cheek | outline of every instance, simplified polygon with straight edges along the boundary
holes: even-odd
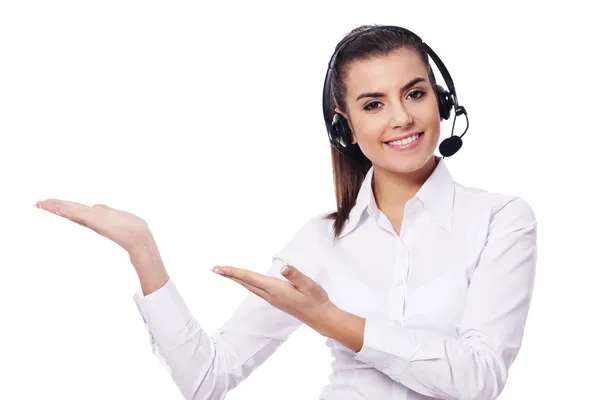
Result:
[[[431,101],[427,108],[423,110],[424,112],[422,115],[422,120],[426,126],[424,128],[428,130],[432,140],[436,140],[439,136],[440,132],[440,126],[442,119],[438,108],[437,101]]]
[[[381,146],[381,139],[386,136],[387,122],[380,118],[380,120],[372,118],[356,126],[357,138],[360,148],[366,154],[369,150],[367,149],[373,149]]]
[[[427,123],[427,128],[426,126],[427,132],[426,139],[430,147],[435,147],[439,141],[440,137],[440,122],[437,115],[430,119]]]
[[[442,120],[437,101],[436,97],[429,97],[427,106],[424,110],[423,109],[424,113],[423,117],[430,123],[438,123]]]
[[[439,143],[440,139],[440,133],[439,129],[438,129],[430,131],[429,139],[428,140],[430,144],[430,148],[434,150],[436,149]]]

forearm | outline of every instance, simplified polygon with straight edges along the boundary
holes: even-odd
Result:
[[[349,313],[337,307],[333,307],[328,313],[321,323],[312,328],[322,335],[328,337],[337,341],[355,352],[359,352],[363,345],[365,324],[365,318]]]
[[[356,359],[364,362],[384,373],[394,380],[419,393],[442,399],[495,399],[501,391],[507,379],[507,369],[498,354],[490,349],[498,347],[486,342],[490,339],[469,334],[463,339],[443,337],[432,333],[416,332],[409,329],[388,325],[382,320],[371,320],[369,327],[366,319],[334,307],[319,324],[315,324],[313,328],[323,335],[333,339],[355,352]],[[458,375],[463,377],[464,382],[455,380]],[[365,341],[365,335],[370,335]]]
[[[169,278],[169,276],[164,265],[157,246],[153,238],[149,238],[146,243],[130,253],[130,260],[136,272],[140,282],[143,295],[145,296],[155,291],[165,285]]]

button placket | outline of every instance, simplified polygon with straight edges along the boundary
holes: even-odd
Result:
[[[394,320],[394,326],[400,326],[403,324],[404,314],[404,305],[406,289],[404,282],[404,277],[406,273],[406,269],[408,265],[407,260],[407,250],[400,238],[397,238],[396,245],[393,280],[388,300],[388,313],[390,318]]]
[[[420,205],[418,199],[409,201],[405,207],[405,213],[401,228],[400,235],[396,236],[394,268],[392,285],[388,297],[388,314],[394,326],[402,327],[406,326],[405,316],[407,295],[407,290],[406,286],[409,272],[409,250],[411,242],[414,236],[412,232],[419,213]],[[389,224],[392,230],[391,224]]]
[[[405,260],[407,251],[404,245],[400,242],[398,245],[397,256],[398,261],[397,264],[400,267],[396,270],[395,279],[395,286],[404,286],[404,279],[406,267],[407,266]]]
[[[398,302],[400,307],[399,312],[401,318],[396,320],[396,326],[406,327],[406,320],[407,288],[410,263],[410,247],[415,236],[414,234],[419,216],[420,204],[418,199],[412,201],[406,206],[401,234],[398,243],[397,256],[398,260],[397,264],[402,266],[396,269],[395,280],[395,287],[401,289],[401,298]]]

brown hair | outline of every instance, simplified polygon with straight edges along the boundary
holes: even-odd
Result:
[[[331,82],[330,102],[331,106],[331,115],[333,115],[336,105],[342,112],[347,113],[347,105],[345,99],[347,89],[345,83],[350,65],[354,61],[389,55],[392,51],[402,48],[409,48],[417,51],[428,72],[428,78],[432,86],[436,84],[435,77],[428,60],[428,55],[414,36],[394,30],[386,29],[377,29],[363,34],[349,42],[336,58],[335,67]],[[349,216],[351,210],[354,206],[362,183],[372,163],[362,152],[357,144],[352,144],[346,149],[352,157],[352,161],[331,146],[332,166],[337,210],[323,217],[334,220],[334,240],[338,239]],[[357,27],[347,34],[336,46],[336,50],[346,38],[364,30],[382,25],[375,24]]]

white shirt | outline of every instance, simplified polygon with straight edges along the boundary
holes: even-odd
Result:
[[[262,274],[285,280],[278,270],[288,262],[323,286],[333,303],[343,310],[366,318],[363,348],[357,353],[328,337],[325,342],[334,357],[328,383],[318,398],[328,400],[443,399],[478,400],[495,399],[504,387],[509,369],[519,350],[531,299],[537,258],[537,222],[531,207],[520,197],[495,193],[464,186],[454,181],[442,159],[415,196],[407,202],[399,236],[375,202],[372,187],[373,168],[369,170],[339,241],[333,242],[332,220],[322,219],[325,213],[312,217],[273,258],[272,266]],[[264,362],[302,323],[251,292],[221,328],[208,335],[190,313],[173,282],[169,280],[163,287],[144,297],[139,289],[133,297],[147,326],[155,354],[166,366],[185,399],[221,399]]]

